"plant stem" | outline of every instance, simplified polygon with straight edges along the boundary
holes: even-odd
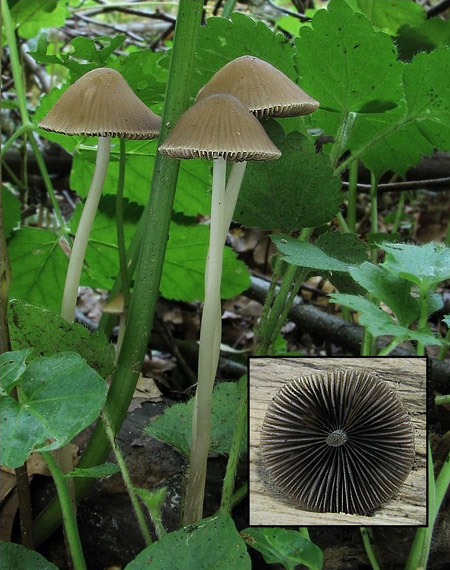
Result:
[[[392,133],[411,122],[416,118],[413,117],[405,117],[397,122],[390,125],[384,130],[380,132],[364,145],[360,148],[352,152],[351,156],[339,165],[334,171],[334,175],[338,176],[346,170],[350,165],[353,162],[375,145]]]
[[[231,500],[231,509],[232,509],[236,506],[247,496],[248,492],[248,482],[246,482],[236,491],[234,493]]]
[[[72,505],[68,488],[67,481],[60,469],[53,455],[49,452],[40,452],[45,461],[50,471],[55,484],[58,497],[62,512],[65,530],[70,550],[74,568],[76,570],[86,570],[86,566],[78,530],[75,514]]]
[[[2,154],[4,155],[15,140],[27,132],[31,125],[27,124],[22,124],[11,136],[2,146]]]
[[[242,394],[237,417],[225,475],[223,483],[221,504],[220,511],[223,514],[230,513],[232,506],[232,498],[234,486],[237,467],[243,440],[244,440],[245,430],[247,423],[247,406],[248,396],[247,379],[243,378],[240,383],[242,386]]]
[[[307,272],[302,268],[296,265],[288,264],[286,271],[283,277],[282,283],[269,311],[265,320],[261,319],[257,344],[255,351],[255,355],[263,355],[267,354],[271,346],[275,341],[282,328],[286,318],[287,314],[291,307],[297,292]],[[299,237],[299,241],[305,241],[309,240],[312,230],[307,228],[302,231]],[[267,301],[266,297],[265,306]]]
[[[373,570],[380,570],[376,557],[375,553],[372,547],[372,532],[370,528],[360,527],[360,530],[362,537],[363,542],[368,558]]]
[[[231,15],[234,10],[235,6],[236,6],[237,0],[226,0],[222,13],[222,17],[225,18],[230,18]]]
[[[307,539],[310,540],[310,537],[309,532],[307,527],[299,527],[299,532],[301,535],[302,536]]]
[[[114,433],[118,432],[125,416],[135,389],[151,330],[156,302],[159,296],[159,285],[166,248],[179,166],[179,161],[167,158],[158,153],[155,159],[149,203],[143,214],[141,250],[135,278],[135,286],[128,316],[126,335],[119,355],[118,364],[108,392],[106,408]],[[189,104],[191,78],[194,72],[194,59],[203,8],[203,0],[180,0],[179,5],[163,114],[160,142],[167,136],[167,125],[173,125]],[[109,453],[109,444],[102,422],[98,422],[93,434],[80,461],[80,467],[89,467],[103,462]],[[41,514],[36,521],[35,541],[41,541],[58,527],[60,519],[58,515],[59,509],[56,502],[52,502]],[[84,496],[90,484],[89,478],[76,480],[77,497]]]
[[[202,519],[205,480],[206,476],[207,459],[210,443],[210,424],[212,397],[212,392],[219,358],[221,331],[221,303],[220,290],[224,246],[223,239],[223,222],[225,203],[226,173],[226,160],[220,157],[214,160],[210,233],[210,241],[205,276],[205,295],[200,334],[198,376],[198,381],[193,414],[191,451],[183,518],[183,526]]]
[[[379,351],[378,356],[384,356],[388,355],[391,351],[403,341],[402,339],[394,338],[389,344],[384,347]]]
[[[65,224],[46,167],[42,155],[34,137],[34,127],[29,118],[26,101],[26,95],[22,75],[22,67],[19,56],[17,46],[14,27],[9,8],[8,2],[4,1],[1,6],[2,10],[3,22],[9,53],[11,67],[22,124],[18,130],[20,134],[25,136],[29,134],[29,140],[34,153],[53,207],[56,219],[60,227],[64,228]],[[16,133],[6,143],[10,145],[19,134]],[[2,151],[5,152],[5,147]]]
[[[443,344],[440,349],[438,355],[438,359],[442,361],[444,360],[447,354],[450,344],[450,328],[449,328],[443,340]]]
[[[437,482],[434,475],[433,462],[430,445],[428,442],[428,516],[427,527],[417,529],[416,533],[406,565],[404,570],[417,570],[426,568],[431,542],[434,524],[445,492],[450,482],[450,453],[437,479],[441,478],[442,491],[439,495],[438,500],[437,487]]]
[[[357,117],[357,113],[353,112],[343,112],[342,115],[340,124],[330,155],[330,161],[332,166],[335,167],[346,145],[355,121]]]
[[[88,194],[78,226],[70,257],[66,278],[62,302],[61,317],[69,322],[73,322],[74,318],[79,284],[90,233],[97,210],[100,199],[107,170],[110,152],[111,141],[111,137],[99,137],[96,163],[94,172]]]
[[[124,232],[123,198],[124,185],[125,181],[126,149],[125,144],[126,144],[125,139],[120,139],[120,147],[119,170],[116,198],[116,214],[117,236],[120,269],[121,285],[122,292],[124,299],[124,313],[126,314],[129,307],[130,301],[129,279],[127,261]]]
[[[272,308],[273,301],[276,290],[277,283],[282,276],[283,266],[285,263],[282,258],[281,252],[275,255],[275,263],[269,288],[265,299],[256,338],[256,351],[261,346],[267,333],[267,321]]]
[[[394,223],[392,229],[392,233],[397,233],[399,229],[402,215],[404,208],[406,191],[404,191],[400,193],[399,201],[397,207]]]
[[[102,413],[102,419],[104,423],[106,433],[115,456],[122,475],[123,480],[127,489],[138,523],[142,535],[147,546],[152,543],[152,539],[146,523],[144,514],[141,507],[127,468],[125,460],[120,449],[115,440],[115,436],[112,428],[106,413]]]
[[[420,314],[417,326],[417,330],[420,332],[426,328],[428,317],[428,291],[424,290],[421,290],[419,300],[420,310]],[[417,356],[423,356],[425,352],[425,348],[423,342],[419,341],[417,343],[417,350],[416,352]]]
[[[443,395],[439,396],[436,396],[435,399],[435,404],[438,405],[446,405],[450,404],[450,395]]]
[[[358,161],[356,160],[350,165],[349,172],[348,202],[347,211],[347,221],[348,227],[351,232],[356,233],[356,214],[357,192],[358,170]]]
[[[371,233],[374,234],[378,232],[378,198],[377,194],[378,186],[378,180],[373,171],[371,171],[371,187],[370,191],[371,213]],[[371,262],[376,265],[378,256],[377,252],[377,248],[374,247],[371,252]]]
[[[341,228],[342,232],[346,233],[350,233],[350,230],[341,212],[336,213],[336,217],[338,221]]]

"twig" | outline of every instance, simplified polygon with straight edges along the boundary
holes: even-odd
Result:
[[[354,355],[359,355],[363,336],[363,327],[357,324],[349,323],[338,317],[327,313],[319,308],[304,302],[300,297],[296,297],[287,317],[292,320],[302,330],[309,333],[313,338],[317,337],[323,340],[334,343]],[[432,376],[435,389],[445,394],[450,393],[450,366],[446,363],[431,357]],[[252,276],[250,288],[243,295],[263,303],[269,287],[269,282],[260,278]],[[412,356],[411,351],[398,347],[391,351],[390,356]],[[379,351],[388,343],[378,339],[377,346]]]
[[[175,23],[176,18],[170,15],[165,13],[158,10],[154,12],[149,12],[132,8],[117,6],[108,4],[98,8],[94,8],[84,11],[84,15],[89,15],[89,16],[115,11],[137,16],[145,18],[155,19],[165,21],[171,23]]]
[[[439,2],[427,10],[427,18],[430,18],[437,15],[441,13],[447,9],[450,8],[450,0],[441,0],[441,2]]]
[[[280,6],[276,4],[273,0],[268,0],[269,5],[273,7],[276,10],[299,19],[302,22],[307,22],[311,21],[311,18],[302,13],[296,12]]]
[[[378,187],[378,193],[411,190],[423,188],[440,188],[447,191],[450,187],[450,177],[443,177],[441,178],[398,182],[379,184]],[[371,184],[357,184],[357,190],[362,193],[370,193]],[[343,181],[344,188],[349,188],[349,182]]]
[[[147,47],[147,45],[142,37],[129,30],[125,27],[116,25],[106,22],[102,22],[89,17],[82,14],[74,12],[73,15],[74,17],[83,21],[90,24],[106,28],[111,29],[120,34],[124,34],[136,42],[139,47]]]

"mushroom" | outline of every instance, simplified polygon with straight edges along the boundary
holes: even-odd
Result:
[[[214,159],[210,232],[210,242],[205,271],[205,296],[200,335],[198,381],[193,418],[191,457],[186,494],[184,525],[202,518],[202,510],[207,459],[210,440],[210,422],[212,391],[219,358],[221,334],[221,304],[220,289],[224,243],[223,218],[226,205],[225,183],[226,179],[226,162],[271,160],[279,158],[280,152],[271,141],[258,121],[240,101],[231,95],[217,94],[201,100],[184,113],[159,149],[162,154],[175,158],[199,158]]]
[[[283,73],[269,63],[254,56],[246,55],[233,60],[220,69],[199,92],[196,100],[199,101],[213,94],[226,93],[238,98],[247,108],[259,118],[278,117],[290,117],[310,114],[319,108],[319,102],[311,97]],[[233,165],[227,185],[227,207],[223,225],[225,237],[231,222],[247,162],[242,161]]]
[[[103,312],[105,313],[117,315],[119,316],[119,330],[115,350],[115,360],[117,361],[124,335],[126,322],[126,313],[125,309],[124,296],[122,292],[116,295],[105,304],[103,308]]]
[[[414,434],[408,414],[395,393],[382,381],[365,371],[338,371],[294,379],[282,387],[268,407],[261,432],[261,453],[271,481],[297,505],[319,512],[337,512],[363,514],[370,512],[395,495],[404,482],[411,469],[414,459]]]
[[[39,127],[45,130],[70,135],[99,136],[95,169],[88,194],[80,220],[70,256],[62,303],[61,316],[68,321],[73,321],[75,311],[78,288],[90,231],[100,199],[108,164],[112,137],[135,139],[155,139],[159,134],[161,118],[148,109],[145,105],[134,93],[120,73],[115,70],[106,68],[98,68],[85,74],[64,92],[49,112],[39,123]]]

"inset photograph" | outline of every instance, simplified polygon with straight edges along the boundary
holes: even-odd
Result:
[[[427,362],[425,357],[387,358],[299,358],[254,357],[249,359],[250,407],[250,526],[325,525],[365,525],[427,526],[426,453],[427,416],[426,412]]]

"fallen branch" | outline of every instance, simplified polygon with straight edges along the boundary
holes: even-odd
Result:
[[[300,297],[296,297],[292,307],[288,314],[288,318],[294,322],[301,331],[309,333],[310,335],[335,344],[354,355],[360,355],[364,332],[364,328],[360,325],[347,322],[340,318],[325,312],[313,305],[304,302]],[[450,364],[431,358],[431,366],[433,386],[438,391],[445,394],[450,392]],[[252,275],[250,288],[244,294],[248,297],[263,303],[268,291],[270,282]],[[414,356],[414,354],[406,349],[398,347],[391,352],[389,356]],[[388,343],[385,341],[377,341],[378,349],[382,348]]]

